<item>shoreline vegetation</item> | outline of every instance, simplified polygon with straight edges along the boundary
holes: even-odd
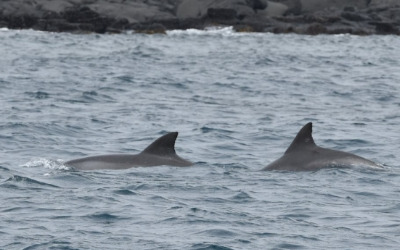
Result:
[[[128,31],[151,34],[164,33],[168,30],[185,29],[204,29],[215,26],[232,26],[235,31],[245,32],[293,33],[310,35],[327,34],[384,35],[400,35],[400,0],[394,0],[230,0],[88,0],[2,0],[0,4],[0,28],[17,29],[30,29],[53,32],[90,33],[122,33]]]

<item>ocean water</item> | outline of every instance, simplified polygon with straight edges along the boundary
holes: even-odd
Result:
[[[400,38],[395,36],[312,36],[236,33],[227,28],[204,31],[171,31],[166,35],[120,34],[112,35],[49,33],[26,30],[0,29],[0,249],[379,249],[398,249],[400,242],[400,165],[399,161],[400,129]],[[282,155],[300,128],[310,120],[314,124],[313,135],[318,145],[354,153],[382,164],[383,170],[357,168],[327,169],[311,172],[259,171],[265,166]],[[179,131],[175,149],[181,157],[195,162],[195,166],[184,168],[163,166],[122,170],[75,171],[64,166],[62,162],[79,157],[109,153],[138,153],[155,139],[169,131]]]

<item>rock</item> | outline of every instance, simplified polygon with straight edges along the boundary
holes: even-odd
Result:
[[[323,25],[319,23],[312,23],[314,24],[310,24],[307,28],[305,34],[314,35],[323,34],[327,33],[327,28]]]
[[[253,7],[261,7],[264,5],[257,4],[253,1],[248,2],[245,0],[205,0],[201,1],[195,0],[184,0],[178,7],[176,13],[177,18],[182,20],[183,19],[195,18],[200,19],[207,17],[208,11],[209,8],[218,9],[223,9],[227,10],[228,9],[236,11],[238,18],[242,19],[247,16],[250,16],[255,14]]]
[[[62,12],[66,9],[74,7],[74,4],[75,6],[76,2],[67,1],[63,1],[45,0],[36,0],[37,6],[36,4],[36,8],[44,12],[49,12],[58,13]]]
[[[329,34],[353,34],[353,29],[351,27],[347,27],[341,26],[343,27],[337,27],[331,28],[326,32]]]
[[[281,3],[268,1],[268,4],[266,9],[261,11],[258,11],[258,13],[263,14],[267,16],[273,17],[276,16],[283,16],[286,12],[288,10],[288,6],[285,5]]]
[[[38,19],[36,16],[26,15],[21,15],[19,16],[10,16],[7,21],[8,21],[8,28],[15,29],[26,29],[30,28],[35,25],[38,21]]]
[[[378,6],[400,6],[400,1],[398,0],[370,0],[369,6],[375,7]]]
[[[283,15],[288,15],[290,14],[297,15],[301,14],[302,7],[301,4],[301,0],[270,0],[270,2],[275,2],[283,4],[288,8],[285,14]]]
[[[343,8],[343,11],[350,12],[356,12],[357,9],[353,6],[347,6]]]
[[[319,11],[319,10],[332,9],[332,8],[341,10],[347,6],[351,6],[356,7],[360,9],[366,8],[368,0],[301,0],[302,10],[303,13]]]
[[[379,34],[395,34],[399,35],[400,34],[399,29],[394,25],[396,24],[384,22],[376,22],[371,24],[375,25],[376,32]]]
[[[237,13],[234,9],[216,8],[209,8],[207,12],[207,17],[211,19],[218,20],[231,20],[236,18],[237,17]]]
[[[236,0],[90,0],[2,0],[0,4],[0,27],[5,27],[19,29],[31,28],[41,30],[59,32],[93,32],[102,33],[106,32],[117,33],[129,30],[150,34],[162,33],[170,29],[185,29],[192,28],[203,29],[208,26],[217,25],[228,25],[233,26],[235,30],[246,32],[265,32],[284,33],[293,32],[303,34],[325,34],[347,33],[363,35],[368,34],[399,34],[400,24],[400,0]]]
[[[100,15],[96,12],[92,10],[88,7],[86,6],[82,6],[84,7],[74,7],[66,9],[64,12],[61,12],[62,17],[67,21],[73,23],[89,23],[100,18]]]
[[[235,27],[234,25],[234,30],[237,32],[255,32],[255,30],[253,29],[254,28],[248,25],[236,25]]]
[[[91,32],[104,33],[107,31],[107,27],[114,21],[101,15],[86,6],[80,7],[75,7],[69,8],[60,14],[68,22],[72,24],[78,24],[79,30]]]
[[[200,19],[205,17],[207,13],[208,8],[211,4],[214,1],[210,0],[199,1],[195,0],[184,0],[178,7],[176,13],[177,18],[182,20],[185,19],[189,19],[193,18]]]
[[[255,10],[262,10],[266,8],[267,6],[267,1],[265,0],[248,0],[247,3],[248,1],[248,6],[252,7]]]
[[[159,4],[145,3],[145,1],[129,1],[96,0],[92,3],[87,6],[98,13],[103,16],[115,18],[120,19],[125,19],[132,23],[139,23],[155,21],[161,20],[176,19],[173,7],[169,6],[168,7],[168,1],[164,0],[163,3],[167,5]]]
[[[367,20],[370,18],[366,16],[358,13],[345,11],[341,13],[341,17],[342,17],[347,20],[352,21],[358,22]]]
[[[161,24],[160,24],[156,23],[158,24],[140,25],[135,28],[135,30],[137,33],[150,34],[166,34],[166,28]]]

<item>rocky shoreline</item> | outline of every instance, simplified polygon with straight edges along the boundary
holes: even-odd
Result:
[[[0,28],[5,27],[11,29],[30,29],[54,32],[93,33],[119,33],[131,30],[144,33],[164,33],[168,30],[193,28],[202,29],[212,26],[232,26],[236,31],[247,32],[293,33],[314,35],[321,34],[340,34],[347,33],[361,35],[384,34],[400,35],[400,0],[394,0],[165,0],[161,1],[153,0],[1,0],[0,5]]]

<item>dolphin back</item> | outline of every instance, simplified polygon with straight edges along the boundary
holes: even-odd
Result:
[[[144,167],[159,166],[163,165],[184,167],[193,165],[193,163],[178,156],[175,151],[175,142],[179,132],[172,132],[160,137],[156,140],[140,153],[136,155],[123,154],[94,156],[77,159],[65,162],[65,165],[71,166],[75,169],[82,170],[107,169],[125,169],[133,167]]]
[[[327,167],[344,167],[359,166],[377,168],[381,168],[379,165],[371,161],[356,155],[349,153],[320,147],[315,144],[312,134],[312,123],[309,122],[298,132],[295,138],[283,155],[278,159],[266,166],[263,170],[274,170],[297,171],[312,171]]]

